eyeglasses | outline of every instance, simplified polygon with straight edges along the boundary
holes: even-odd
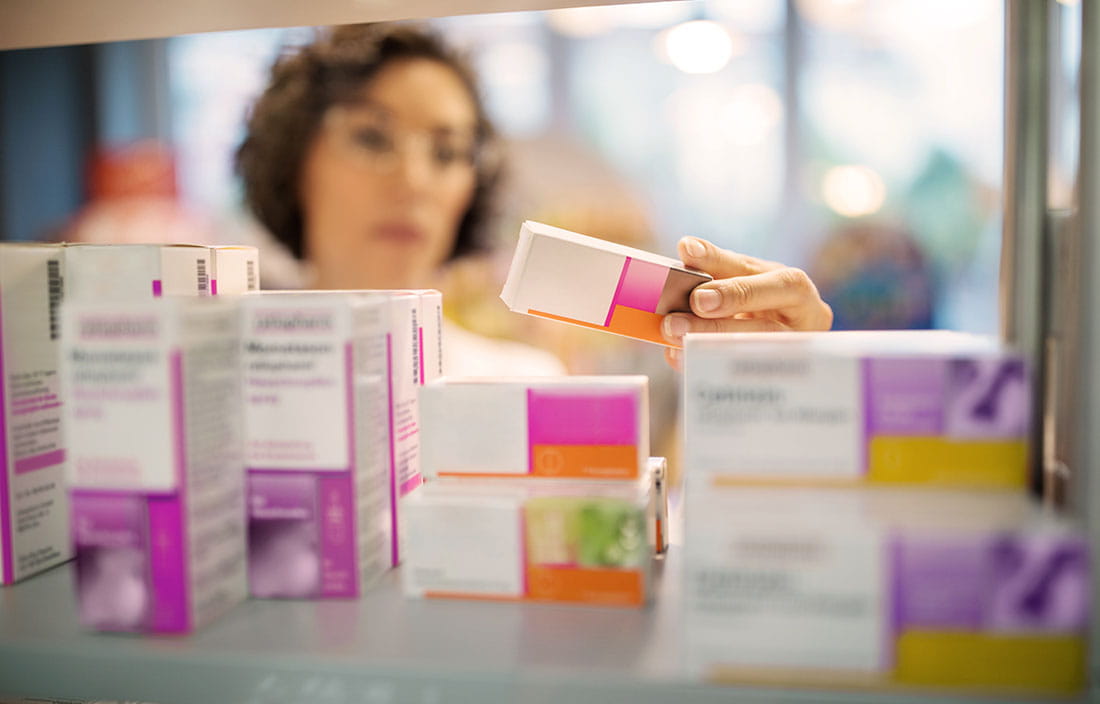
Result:
[[[471,130],[446,128],[424,130],[401,127],[388,117],[365,110],[352,110],[336,105],[325,114],[324,128],[332,130],[350,157],[362,164],[379,172],[395,171],[402,159],[414,154],[425,160],[436,176],[467,174],[483,164],[489,157],[489,150],[482,140]]]

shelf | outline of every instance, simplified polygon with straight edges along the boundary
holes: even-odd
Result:
[[[395,571],[360,601],[247,601],[216,623],[189,637],[144,637],[86,632],[77,625],[70,566],[60,567],[0,593],[0,695],[123,699],[173,704],[362,704],[480,702],[571,702],[781,703],[802,704],[859,703],[925,704],[931,699],[927,693],[897,694],[711,686],[684,680],[678,666],[678,561],[675,549],[658,574],[655,607],[640,611],[530,604],[405,600]],[[989,699],[956,697],[932,702],[985,702]]]
[[[307,26],[435,17],[484,13],[553,9],[586,4],[584,0],[321,0],[317,2],[294,0],[181,0],[174,2],[149,2],[139,0],[4,0],[0,29],[0,50],[7,49],[141,39],[205,32],[273,27]],[[615,4],[640,0],[600,0],[600,4]]]

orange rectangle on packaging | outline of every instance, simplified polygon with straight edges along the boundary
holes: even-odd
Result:
[[[619,568],[606,569],[528,565],[527,570],[528,600],[595,604],[596,605],[638,607],[645,603],[644,577],[641,570],[626,570]]]
[[[544,477],[612,479],[629,479],[638,477],[638,449],[636,445],[536,445],[531,446],[530,475]]]

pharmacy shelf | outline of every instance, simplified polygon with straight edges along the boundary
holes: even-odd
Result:
[[[674,550],[658,572],[656,605],[643,611],[528,604],[405,600],[395,572],[359,601],[248,601],[195,635],[182,638],[89,633],[77,627],[71,566],[64,566],[0,592],[0,696],[122,699],[174,704],[362,704],[500,702],[703,703],[912,704],[992,701],[984,698],[933,698],[927,693],[856,692],[713,686],[689,681],[681,673],[678,661],[678,555]]]

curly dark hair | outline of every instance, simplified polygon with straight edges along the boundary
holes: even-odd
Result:
[[[298,195],[299,174],[308,148],[328,107],[353,101],[364,85],[390,62],[409,59],[429,59],[451,68],[470,92],[477,114],[477,138],[481,153],[489,153],[497,135],[486,114],[474,74],[465,57],[447,45],[438,35],[417,24],[369,23],[331,28],[310,44],[278,58],[272,67],[268,87],[253,105],[247,121],[247,134],[236,153],[236,169],[242,178],[246,204],[264,226],[298,258],[305,256],[302,210]],[[499,162],[491,159],[478,159],[475,192],[461,221],[449,261],[487,248],[487,224],[501,170]]]

